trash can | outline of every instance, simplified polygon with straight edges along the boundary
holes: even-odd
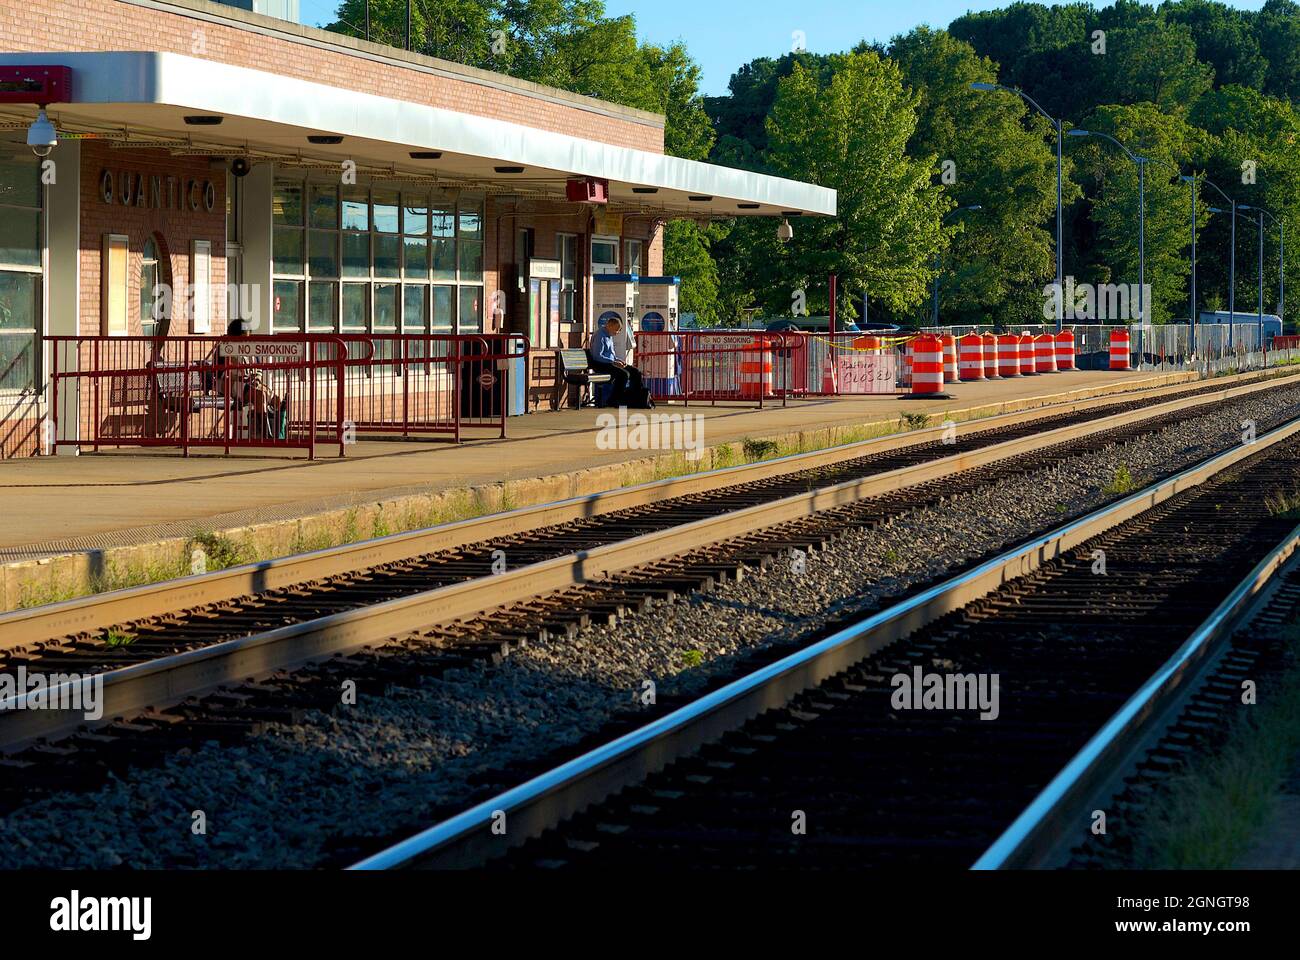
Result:
[[[487,359],[498,349],[504,349],[504,340],[500,341],[502,347],[494,347],[490,341],[481,337],[470,337],[460,343],[459,385],[460,399],[460,418],[465,419],[479,419],[496,420],[500,418],[507,402],[507,378],[494,360]]]

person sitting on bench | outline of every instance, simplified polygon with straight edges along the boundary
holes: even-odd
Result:
[[[237,356],[227,358],[226,374],[230,385],[230,395],[235,408],[251,407],[249,427],[250,437],[256,439],[278,438],[284,407],[283,399],[267,387],[260,372],[244,357]],[[245,329],[241,321],[236,318],[228,323],[227,336],[251,335],[251,330]]]
[[[591,368],[597,372],[608,374],[611,378],[610,406],[626,406],[626,396],[629,392],[634,395],[640,392],[642,387],[642,374],[638,369],[618,359],[615,341],[622,328],[622,321],[617,317],[609,317],[593,336],[591,347]]]

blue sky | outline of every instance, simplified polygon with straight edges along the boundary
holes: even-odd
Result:
[[[610,15],[634,14],[641,39],[662,44],[681,38],[703,70],[703,92],[722,95],[734,69],[757,56],[783,54],[791,48],[793,31],[802,30],[809,50],[821,53],[843,51],[862,39],[885,41],[922,23],[942,27],[969,10],[986,10],[1007,6],[1012,0],[605,0]],[[332,22],[337,0],[300,0],[301,21],[312,26]],[[1229,0],[1232,6],[1258,10],[1265,0]]]

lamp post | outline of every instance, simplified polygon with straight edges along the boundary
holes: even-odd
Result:
[[[1228,345],[1231,350],[1235,321],[1235,247],[1237,208],[1237,202],[1211,181],[1203,178],[1203,182],[1217,191],[1230,205],[1230,211],[1225,211],[1216,207],[1209,207],[1210,212],[1220,213],[1231,212],[1231,217],[1230,261],[1229,280],[1229,336]]]
[[[1284,268],[1285,258],[1285,222],[1264,208],[1242,204],[1240,210],[1256,211],[1261,217],[1261,232],[1262,230],[1262,219],[1265,215],[1279,227],[1279,268],[1278,317],[1285,322],[1284,305],[1285,283]],[[1261,233],[1261,261],[1262,259],[1262,231]]]
[[[933,326],[939,327],[939,287],[941,260],[941,256],[936,258],[936,266],[933,290]],[[975,204],[955,208],[947,213],[942,219],[941,223],[946,223],[950,218],[962,212],[982,210],[982,205]]]
[[[1189,354],[1194,357],[1196,346],[1196,329],[1198,321],[1197,300],[1197,179],[1194,173],[1190,176],[1180,174],[1180,180],[1189,185],[1191,197],[1191,263],[1189,305]]]
[[[1057,158],[1056,233],[1056,283],[1058,292],[1063,290],[1063,120],[1053,117],[1033,99],[1021,90],[994,83],[980,82],[970,82],[971,89],[983,92],[998,91],[1005,91],[1019,96],[1031,105],[1051,123],[1056,134]],[[1057,333],[1062,330],[1063,316],[1057,315]]]
[[[1071,136],[1082,137],[1095,136],[1107,140],[1115,145],[1132,161],[1137,165],[1139,174],[1139,318],[1144,323],[1148,321],[1145,293],[1145,168],[1150,159],[1133,153],[1117,139],[1103,132],[1078,129],[1072,129],[1067,134]]]

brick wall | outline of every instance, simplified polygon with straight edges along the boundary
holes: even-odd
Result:
[[[328,34],[287,24],[280,35],[265,35],[237,22],[208,22],[183,6],[146,7],[120,0],[32,0],[0,5],[0,50],[19,52],[54,51],[157,51],[172,52],[360,91],[508,121],[603,142],[662,153],[663,125],[615,116],[571,102],[555,102],[522,89],[502,89],[474,78],[438,75],[395,64],[367,59],[348,50],[324,49],[293,39],[295,33],[320,37]],[[239,13],[216,5],[192,4],[198,11],[205,8],[229,17]],[[423,63],[454,71],[456,67],[426,58],[413,58]],[[382,49],[373,44],[360,44],[370,52]],[[253,22],[273,24],[268,18],[252,17]]]
[[[225,167],[211,167],[205,158],[174,157],[160,150],[115,150],[103,143],[83,142],[81,180],[81,250],[80,331],[83,335],[103,334],[101,311],[101,268],[104,237],[109,233],[129,236],[128,294],[129,334],[142,334],[139,287],[143,251],[146,240],[152,237],[158,250],[161,282],[168,282],[179,292],[192,282],[191,249],[192,240],[211,241],[211,283],[215,292],[225,281]],[[183,193],[189,182],[212,183],[215,198],[211,213],[200,197],[197,212]],[[123,203],[122,179],[128,175],[137,184],[142,177],[147,196],[145,205]],[[225,298],[213,295],[211,309],[213,335],[225,333]],[[191,332],[180,303],[174,303],[170,335],[182,335]],[[106,170],[114,179],[114,203],[104,203],[101,179]],[[154,206],[153,186],[157,177],[161,207]]]

